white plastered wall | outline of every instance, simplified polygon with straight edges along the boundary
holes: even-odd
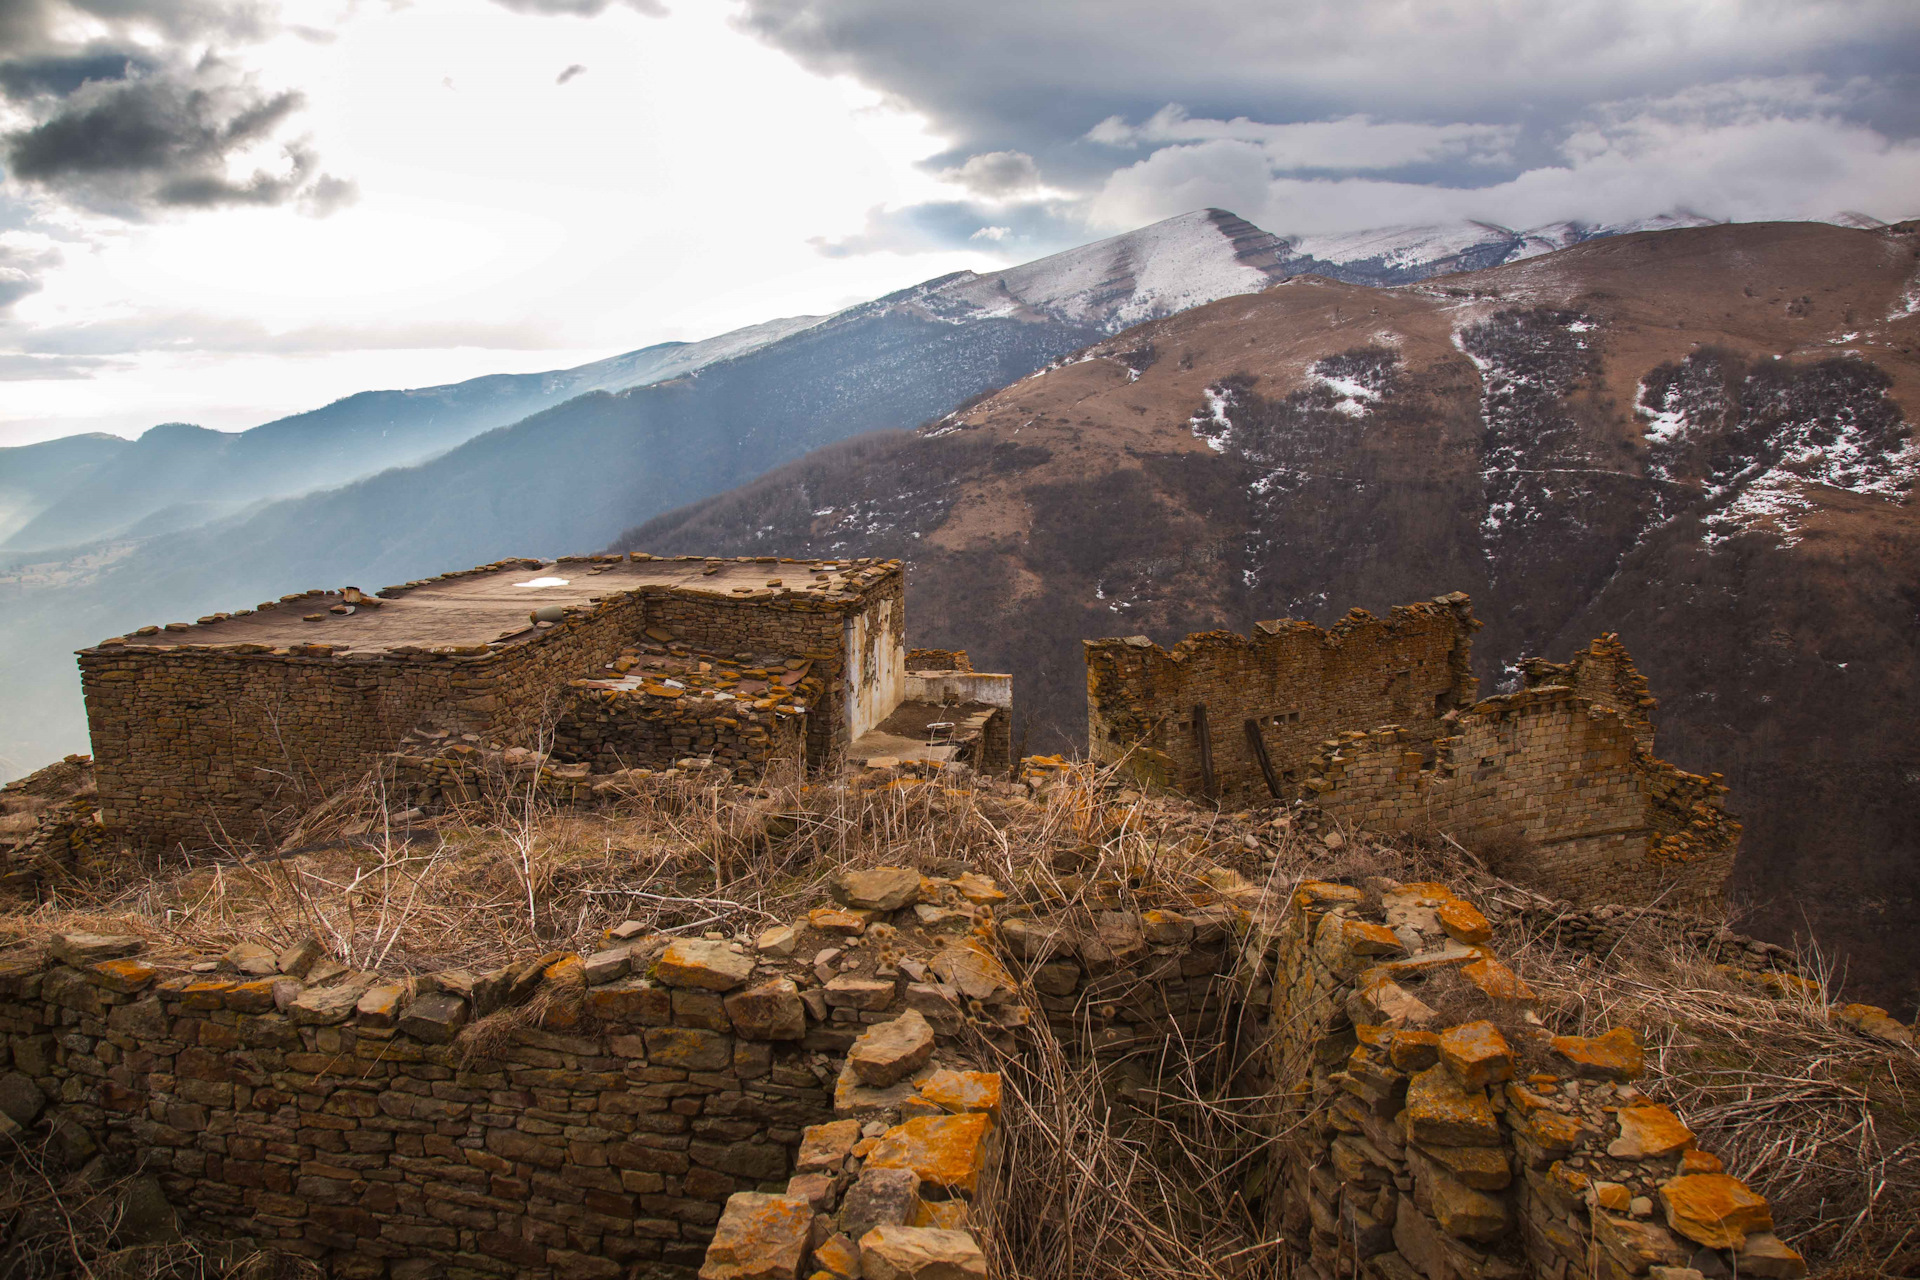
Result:
[[[881,599],[848,618],[844,628],[849,740],[857,739],[886,719],[902,701],[906,686],[905,647],[900,602],[893,599]]]

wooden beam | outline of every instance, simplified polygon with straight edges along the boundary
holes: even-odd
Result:
[[[1203,795],[1209,800],[1216,799],[1216,791],[1210,730],[1205,704],[1196,704],[1193,710],[1193,719],[1198,743],[1202,778]]]
[[[1281,798],[1280,787],[1256,719],[1250,718],[1244,721],[1244,728],[1270,794],[1276,800]]]

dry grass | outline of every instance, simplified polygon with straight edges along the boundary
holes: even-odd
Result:
[[[283,1253],[198,1241],[132,1207],[140,1203],[141,1179],[110,1174],[97,1158],[74,1171],[45,1143],[11,1144],[0,1163],[0,1277],[9,1280],[319,1280],[323,1273],[311,1262]]]
[[[1920,1053],[1868,1039],[1830,1020],[1821,994],[1768,995],[1760,986],[1736,979],[1649,924],[1642,924],[1605,958],[1566,951],[1519,931],[1495,941],[1541,998],[1541,1013],[1556,1031],[1593,1035],[1619,1024],[1638,1027],[1648,1039],[1646,1091],[1672,1106],[1733,1172],[1769,1198],[1781,1233],[1813,1262],[1817,1274],[1891,1276],[1920,1274]],[[1804,973],[1824,974],[1819,955],[1801,959]]]
[[[125,862],[111,879],[63,885],[0,916],[0,927],[21,938],[65,926],[140,933],[160,955],[208,959],[241,939],[284,944],[310,932],[351,965],[394,974],[495,966],[561,950],[594,950],[606,926],[633,917],[654,931],[749,933],[818,904],[830,875],[845,866],[911,865],[933,874],[985,873],[1020,900],[1066,914],[1184,902],[1249,888],[1234,872],[1278,895],[1304,874],[1362,882],[1371,876],[1489,885],[1486,865],[1439,838],[1384,843],[1348,832],[1339,851],[1264,814],[1228,815],[1123,790],[1090,771],[1073,771],[1033,801],[993,784],[945,776],[810,785],[791,776],[740,787],[711,772],[648,779],[599,809],[570,809],[503,780],[452,813],[402,823],[375,782],[337,798],[280,849],[238,848],[178,863]],[[1829,1023],[1816,999],[1776,999],[1728,977],[1647,922],[1604,958],[1565,948],[1509,925],[1495,943],[1541,996],[1541,1013],[1556,1030],[1590,1033],[1623,1023],[1649,1037],[1649,1091],[1673,1104],[1712,1149],[1773,1202],[1781,1233],[1833,1276],[1913,1272],[1920,1242],[1920,1060]],[[1293,1264],[1247,1205],[1260,1191],[1264,1093],[1247,1083],[1259,1046],[1234,1037],[1165,1045],[1125,1062],[1096,1062],[1087,1033],[1057,1038],[1037,1024],[1030,1048],[994,1063],[1006,1078],[1006,1148],[988,1241],[1001,1274],[1022,1277],[1282,1277]],[[513,1034],[528,1012],[499,1013],[469,1029],[470,1052]]]

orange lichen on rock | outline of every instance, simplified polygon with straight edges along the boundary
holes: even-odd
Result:
[[[1694,1140],[1694,1133],[1667,1107],[1655,1103],[1620,1108],[1617,1114],[1621,1134],[1607,1147],[1608,1156],[1621,1159],[1638,1159],[1663,1157],[1691,1146]]]
[[[1710,1248],[1737,1249],[1743,1246],[1749,1233],[1773,1231],[1773,1220],[1767,1201],[1731,1175],[1715,1174],[1682,1175],[1659,1185],[1659,1193],[1670,1227],[1681,1235]]]
[[[1644,1072],[1644,1050],[1640,1036],[1630,1028],[1613,1028],[1601,1037],[1558,1036],[1551,1039],[1551,1049],[1572,1065],[1577,1075],[1590,1078],[1628,1080],[1639,1077]]]
[[[950,1192],[972,1194],[987,1163],[991,1121],[986,1114],[974,1113],[954,1116],[921,1117],[905,1121],[882,1136],[867,1157],[867,1168],[902,1168],[912,1170],[923,1183]]]
[[[1444,930],[1457,941],[1468,944],[1480,944],[1489,941],[1492,936],[1492,926],[1485,916],[1473,905],[1463,900],[1455,899],[1444,903],[1434,912]]]
[[[1511,1048],[1502,1034],[1491,1022],[1479,1021],[1449,1028],[1438,1036],[1438,1049],[1441,1061],[1451,1070],[1463,1088],[1473,1090],[1504,1081],[1511,1077],[1514,1060]]]
[[[794,1280],[804,1259],[813,1217],[813,1207],[804,1199],[744,1191],[729,1198],[699,1273],[700,1280]]]

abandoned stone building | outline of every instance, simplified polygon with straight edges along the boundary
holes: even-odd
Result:
[[[1259,622],[1250,637],[1220,630],[1189,636],[1167,651],[1143,637],[1088,641],[1089,747],[1094,760],[1121,767],[1143,782],[1234,805],[1305,799],[1341,819],[1378,832],[1441,832],[1492,851],[1538,886],[1579,904],[1658,901],[1682,909],[1719,909],[1740,828],[1724,811],[1720,778],[1689,774],[1653,756],[1652,696],[1617,637],[1603,637],[1563,665],[1532,658],[1523,663],[1523,689],[1477,701],[1470,638],[1479,625],[1464,593],[1392,609],[1384,619],[1358,609],[1327,630],[1302,621]]]
[[[248,610],[140,629],[79,652],[103,824],[147,848],[261,837],[358,776],[417,729],[503,740],[604,769],[664,768],[688,757],[752,769],[791,759],[815,770],[861,756],[963,759],[988,770],[1008,767],[1011,678],[970,671],[963,656],[928,650],[912,671],[906,659],[904,574],[898,561],[663,558],[635,554],[502,561],[365,594],[355,588],[288,595]]]

